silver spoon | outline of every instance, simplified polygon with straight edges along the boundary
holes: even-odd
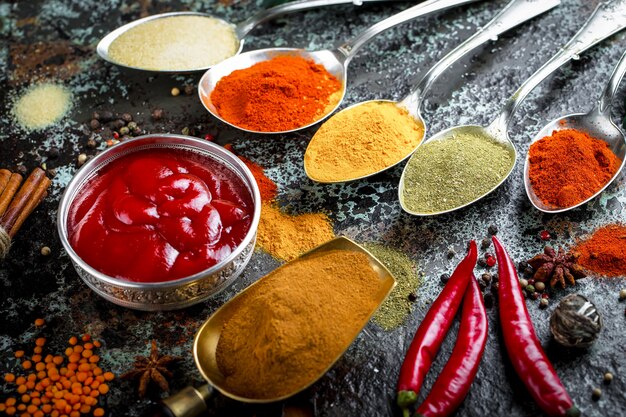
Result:
[[[422,78],[407,96],[400,102],[388,100],[371,100],[355,104],[343,110],[339,114],[358,106],[373,102],[389,102],[407,110],[410,115],[424,127],[423,137],[416,141],[416,146],[412,149],[401,159],[389,166],[367,174],[334,181],[324,181],[311,174],[311,170],[308,166],[306,156],[310,148],[315,145],[316,137],[314,136],[309,144],[305,153],[305,172],[310,179],[323,183],[337,183],[367,178],[389,169],[407,159],[418,147],[427,130],[425,121],[420,112],[426,94],[440,75],[458,60],[476,48],[490,40],[494,40],[503,33],[522,23],[550,10],[560,4],[560,0],[513,0],[488,23],[435,64]]]
[[[626,0],[601,1],[583,26],[566,45],[561,48],[555,55],[522,84],[510,98],[494,121],[487,127],[472,125],[459,126],[444,130],[427,140],[454,140],[453,137],[461,134],[473,132],[478,135],[489,137],[496,142],[502,144],[516,160],[517,150],[508,136],[508,127],[516,110],[529,93],[543,80],[553,72],[572,59],[578,59],[579,55],[588,49],[626,27]],[[407,213],[418,216],[425,216],[436,215],[451,212],[470,205],[494,191],[509,177],[514,167],[514,163],[508,172],[496,186],[477,198],[458,207],[438,212],[416,212],[407,207],[404,200],[405,184],[405,176],[409,165],[419,154],[419,147],[405,167],[399,185],[399,199],[402,207]]]
[[[159,19],[176,17],[181,16],[196,16],[214,19],[223,23],[231,28],[237,38],[239,44],[238,49],[234,55],[238,55],[243,48],[246,35],[257,26],[281,15],[312,9],[325,6],[353,3],[358,6],[365,2],[382,2],[390,0],[301,0],[283,4],[264,10],[237,24],[234,24],[223,19],[209,14],[197,12],[173,12],[154,15],[139,19],[122,26],[107,34],[98,44],[96,50],[99,56],[106,61],[119,66],[139,70],[144,70],[157,73],[181,73],[205,71],[210,67],[191,68],[183,70],[156,70],[122,64],[112,59],[109,54],[109,48],[114,41],[127,31],[145,23]]]
[[[362,32],[351,40],[334,49],[311,51],[294,48],[272,48],[250,51],[228,59],[214,66],[203,75],[198,86],[200,99],[206,109],[215,117],[223,122],[243,131],[255,133],[274,134],[292,132],[307,128],[323,120],[333,113],[340,104],[345,94],[347,79],[347,66],[359,49],[375,36],[392,27],[419,17],[461,5],[474,2],[479,0],[428,0],[379,22]],[[220,79],[236,70],[247,68],[257,63],[268,60],[281,55],[299,56],[323,65],[327,71],[337,78],[342,84],[341,96],[336,105],[328,110],[326,114],[306,125],[294,129],[282,131],[258,131],[246,129],[235,125],[221,118],[211,99],[211,94]]]
[[[571,207],[555,208],[544,204],[534,193],[529,176],[529,158],[527,153],[524,171],[524,182],[527,195],[534,207],[541,211],[548,213],[559,213],[567,211],[585,204],[603,192],[614,180],[618,175],[626,162],[626,139],[623,133],[611,119],[611,110],[613,98],[626,71],[626,51],[612,73],[611,77],[595,107],[587,113],[577,113],[564,116],[549,123],[535,136],[532,143],[551,135],[554,130],[575,129],[586,133],[593,137],[607,142],[612,152],[623,161],[621,166],[609,181],[597,192],[585,200]]]

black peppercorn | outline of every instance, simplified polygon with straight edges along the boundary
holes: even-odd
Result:
[[[188,96],[193,94],[195,89],[193,85],[189,84],[185,84],[187,85],[184,85],[183,90],[186,96],[187,94]]]
[[[498,233],[498,229],[496,225],[493,224],[488,227],[488,233],[491,235],[496,235]]]
[[[51,159],[56,159],[58,156],[59,158],[60,153],[59,149],[57,147],[53,147],[48,150],[48,157]]]
[[[482,268],[487,267],[487,263],[485,259],[481,258],[477,261],[478,266],[482,267],[484,267]]]
[[[101,112],[94,112],[94,116],[93,118],[98,120],[101,122],[107,122],[113,120],[114,116],[112,112],[108,111],[103,111]],[[98,117],[95,116],[97,115]]]
[[[452,248],[450,248],[447,253],[447,258],[449,259],[453,258],[456,254],[456,251]]]
[[[494,282],[491,286],[491,290],[493,293],[497,293],[499,289],[499,284],[498,282]]]
[[[483,273],[481,277],[484,282],[487,283],[491,282],[492,280],[492,274],[488,273]]]
[[[91,149],[92,149],[96,148],[97,144],[97,142],[93,139],[89,139],[87,142],[86,146]]]
[[[490,247],[491,243],[491,240],[488,238],[484,238],[481,242],[481,247],[482,249],[486,249]]]
[[[499,278],[497,274],[493,273],[495,274],[492,274],[492,281],[494,284],[499,282]]]
[[[127,123],[132,121],[133,119],[131,114],[127,113],[123,113],[121,116],[121,119]]]
[[[100,128],[101,127],[101,123],[96,119],[92,119],[90,122],[90,127],[92,130],[96,130]]]
[[[122,120],[121,119],[117,119],[107,123],[107,126],[114,130],[118,130],[123,127],[124,127],[126,123]]]
[[[524,275],[526,276],[530,276],[534,275],[534,271],[532,267],[528,266],[524,271]]]
[[[417,299],[417,294],[413,292],[408,294],[408,299],[410,302],[415,302]]]
[[[480,285],[481,290],[483,290],[487,287],[487,283],[481,279],[478,280],[479,287]]]
[[[529,266],[529,264],[525,261],[520,261],[518,264],[518,271],[520,272],[524,272]]]
[[[450,275],[446,273],[445,273],[440,276],[440,278],[441,282],[445,284],[446,283],[449,281],[450,277]]]

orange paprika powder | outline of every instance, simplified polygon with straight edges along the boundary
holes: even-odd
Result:
[[[531,145],[529,152],[529,177],[532,188],[537,197],[547,206],[555,208],[571,207],[587,199],[593,195],[608,183],[620,167],[622,162],[611,150],[606,142],[592,137],[585,133],[574,129],[565,129],[552,132],[552,136],[542,138]]]
[[[298,56],[280,56],[258,63],[248,68],[234,71],[220,80],[211,94],[211,101],[215,106],[220,117],[237,126],[249,130],[271,132],[295,129],[313,122],[323,116],[329,106],[334,107],[341,96],[342,85],[340,81],[328,72],[324,66]]]

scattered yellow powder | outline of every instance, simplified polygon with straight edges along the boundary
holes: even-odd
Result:
[[[275,257],[287,261],[294,259],[303,253],[335,237],[330,219],[324,213],[311,213],[296,215],[291,215],[283,212],[272,202],[263,202],[260,220],[258,228],[257,243],[260,247]]]
[[[71,106],[71,92],[62,86],[54,84],[39,84],[26,90],[24,94],[15,101],[12,110],[13,115],[16,121],[26,130],[38,130],[49,126],[61,120],[67,113]]]
[[[406,110],[391,102],[375,101],[353,107],[338,113],[322,125],[309,144],[304,157],[304,165],[308,175],[315,180],[324,182],[347,181],[375,173],[399,162],[409,155],[424,138],[424,126],[413,118]]]
[[[149,70],[188,70],[208,67],[220,62],[236,54],[239,48],[239,41],[232,26],[221,20],[209,17],[186,15],[172,17],[158,18],[139,25],[125,32],[112,42],[108,50],[109,57],[118,64]]]

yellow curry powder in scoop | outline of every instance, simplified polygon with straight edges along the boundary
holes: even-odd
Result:
[[[316,380],[351,343],[385,294],[386,290],[378,276],[369,263],[369,258],[363,253],[345,250],[334,250],[316,254],[287,264],[271,273],[231,302],[227,307],[229,317],[224,324],[216,350],[217,365],[225,377],[224,385],[231,393],[248,398],[259,399],[273,399],[292,394]]]
[[[339,112],[322,125],[309,143],[304,159],[304,164],[308,175],[315,180],[325,182],[346,181],[375,173],[399,162],[409,155],[424,138],[424,126],[410,115],[405,108],[398,107],[394,102],[375,101],[365,103]]]

